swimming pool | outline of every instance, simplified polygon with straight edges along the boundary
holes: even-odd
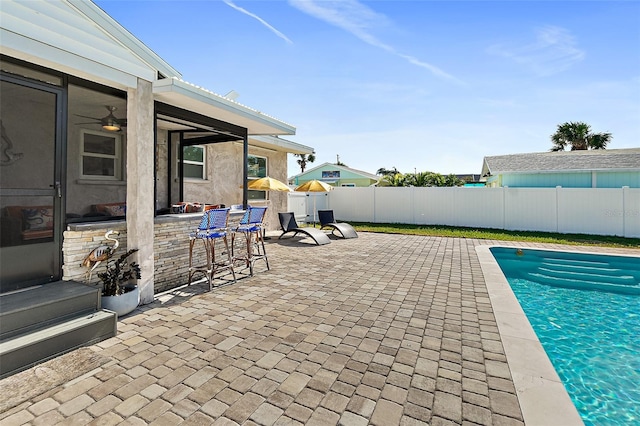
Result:
[[[497,261],[585,424],[590,425],[624,425],[640,423],[640,291],[640,258],[524,249],[518,252],[515,248],[492,247],[490,251]]]

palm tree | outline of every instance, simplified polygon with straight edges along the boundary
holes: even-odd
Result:
[[[445,186],[445,177],[442,175],[438,173],[432,172],[426,172],[426,185],[423,186],[441,187]]]
[[[301,171],[301,173],[304,173],[307,166],[307,163],[311,163],[315,161],[315,155],[313,154],[293,154],[298,157],[300,158],[296,162],[300,165]]]
[[[386,176],[387,175],[393,175],[399,173],[399,171],[394,167],[391,169],[387,169],[383,167],[381,168],[379,168],[376,173],[378,175]]]
[[[445,186],[449,187],[458,186],[463,186],[465,183],[465,181],[459,178],[454,174],[450,174],[446,176],[445,177]]]
[[[558,125],[557,130],[551,137],[553,144],[551,151],[564,151],[567,146],[570,146],[571,151],[577,150],[600,149],[606,149],[606,145],[611,141],[612,137],[611,133],[592,133],[589,125],[583,122],[568,122]]]
[[[396,173],[394,174],[388,174],[384,175],[380,181],[380,186],[387,186],[400,187],[405,186],[406,181],[405,176],[401,173]]]

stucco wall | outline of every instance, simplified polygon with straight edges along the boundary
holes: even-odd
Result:
[[[243,149],[242,143],[234,142],[228,142],[208,145],[206,161],[207,179],[202,181],[190,179],[184,181],[184,200],[178,200],[179,191],[177,182],[173,178],[172,203],[183,201],[197,202],[209,204],[224,204],[228,206],[242,203]],[[286,183],[287,177],[287,153],[249,146],[249,154],[267,158],[267,175]],[[268,230],[279,229],[277,213],[287,211],[287,197],[285,192],[269,191],[267,195],[268,201],[252,201],[254,205],[268,205],[267,216],[265,220]],[[174,159],[176,151],[175,147],[170,151]]]
[[[74,85],[69,85],[69,110],[67,126],[67,140],[66,144],[67,152],[66,177],[66,212],[82,215],[90,212],[91,204],[118,202],[124,202],[126,198],[126,152],[127,134],[126,130],[119,132],[110,132],[102,131],[98,119],[94,124],[91,119],[84,116],[90,115],[99,118],[108,114],[103,105],[117,105],[124,100]],[[120,180],[81,179],[81,160],[82,130],[89,130],[118,138],[120,142],[121,164],[121,173]],[[117,116],[121,117],[126,113],[126,109],[122,108],[117,110]],[[99,105],[97,110],[93,109],[88,110],[88,103],[94,108]]]

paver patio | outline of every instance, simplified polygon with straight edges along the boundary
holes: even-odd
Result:
[[[154,303],[141,307],[118,323],[119,335],[91,347],[92,352],[109,361],[79,377],[44,390],[0,414],[2,426],[25,424],[96,424],[143,424],[166,425],[184,424],[333,425],[453,425],[457,424],[514,425],[524,423],[475,247],[492,241],[362,233],[358,239],[335,241],[322,247],[291,240],[269,239],[267,247],[271,270],[266,272],[263,262],[256,263],[256,275],[207,292],[207,284],[197,284],[160,295]],[[0,382],[4,395],[11,377]]]

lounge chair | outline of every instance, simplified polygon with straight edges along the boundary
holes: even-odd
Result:
[[[295,237],[299,233],[305,234],[313,239],[317,245],[323,245],[331,242],[326,233],[319,229],[307,227],[303,228],[299,227],[297,223],[293,212],[287,212],[285,213],[278,213],[280,224],[283,231],[278,239],[281,239],[286,233],[293,233],[292,237]]]
[[[344,239],[354,238],[358,237],[357,233],[353,227],[349,224],[344,222],[340,223],[336,222],[334,218],[333,210],[318,210],[318,214],[320,223],[320,229],[328,228],[332,228],[332,233],[337,236],[341,236],[340,235],[336,235],[335,231],[339,232]]]

